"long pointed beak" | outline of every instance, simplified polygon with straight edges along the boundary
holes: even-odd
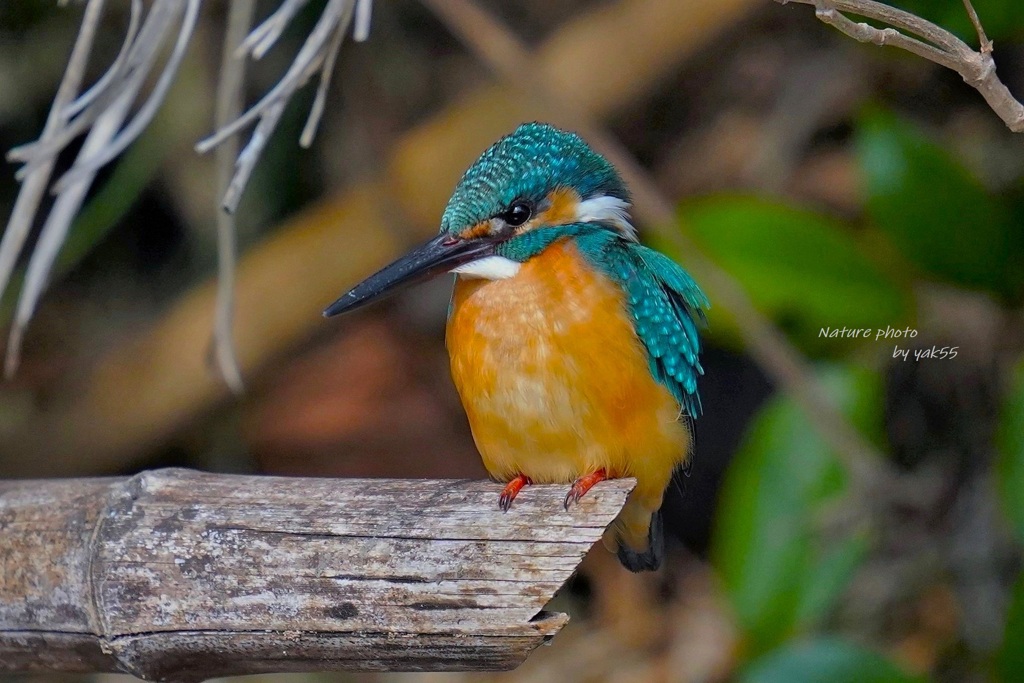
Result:
[[[496,243],[485,238],[462,240],[447,233],[443,233],[422,244],[352,288],[324,310],[323,315],[329,317],[356,309],[379,297],[403,287],[453,269],[464,264],[493,253]]]

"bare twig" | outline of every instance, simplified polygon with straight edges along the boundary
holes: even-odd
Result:
[[[353,34],[353,38],[358,42],[364,41],[368,38],[369,34],[372,5],[372,0],[357,0],[355,23]]]
[[[327,51],[327,55],[320,73],[320,80],[314,102],[300,137],[300,145],[305,148],[309,148],[313,142],[326,102],[326,97],[337,56],[344,37],[344,30],[336,30]],[[342,21],[347,24],[347,18]]]
[[[99,80],[76,100],[104,4],[103,0],[89,0],[80,32],[40,140],[10,150],[8,159],[24,163],[15,176],[23,185],[0,246],[0,297],[7,288],[50,179],[56,157],[82,134],[91,142],[79,152],[71,169],[52,186],[58,199],[48,217],[30,262],[7,349],[5,371],[9,377],[17,367],[22,336],[43,292],[52,264],[98,170],[122,153],[150,124],[170,88],[194,31],[201,0],[156,0],[145,13],[142,0],[131,0],[129,24],[121,50]],[[252,172],[292,95],[318,72],[321,80],[300,144],[310,146],[325,107],[330,78],[346,31],[354,19],[354,38],[364,40],[368,34],[373,0],[328,0],[315,27],[284,77],[263,99],[244,114],[240,114],[245,59],[263,57],[309,0],[283,0],[275,13],[247,35],[253,11],[251,0],[239,0],[232,8],[218,109],[217,132],[197,147],[203,152],[230,141],[218,158],[235,162],[222,175],[223,208],[233,214]],[[218,262],[220,271],[213,353],[226,384],[237,393],[243,388],[232,341],[233,284],[236,244],[234,222],[227,216],[218,217]],[[128,114],[152,72],[167,39],[176,29],[177,39],[148,96],[131,119]],[[257,124],[240,154],[234,136],[251,122]]]
[[[161,105],[176,75],[195,27],[201,0],[187,0],[183,17],[174,48],[152,91],[135,116],[98,154],[72,169],[55,184],[52,192],[59,193],[71,183],[95,174],[99,169],[118,156],[127,146],[133,142],[150,123]]]
[[[129,56],[139,28],[139,24],[142,16],[142,0],[132,0],[130,7],[129,26],[119,54],[109,68],[96,83],[63,110],[62,114],[65,119],[69,119],[75,116],[95,100],[97,96],[108,90],[116,76],[120,73],[123,65]]]
[[[321,73],[321,83],[309,119],[300,141],[305,145],[311,142],[324,105],[329,77],[344,35],[347,31],[358,2],[360,6],[360,18],[356,28],[365,33],[368,29],[370,3],[366,0],[328,0],[317,23],[281,80],[258,102],[231,122],[219,126],[218,130],[195,146],[201,154],[209,151],[255,122],[255,129],[236,162],[234,175],[223,197],[223,207],[230,212],[235,211],[251,174],[279,120],[288,101],[314,74]],[[238,52],[258,59],[272,47],[290,21],[307,0],[286,0],[274,13],[259,26],[239,45]]]
[[[6,289],[14,271],[18,256],[21,252],[33,223],[56,160],[54,154],[24,178],[12,213],[0,244],[0,297]],[[57,92],[39,142],[47,142],[57,135],[64,124],[64,110],[75,97],[80,87],[97,28],[102,14],[103,0],[91,0],[85,10],[78,37],[74,46],[63,78]]]
[[[254,59],[261,59],[275,43],[295,15],[307,4],[308,0],[284,0],[276,11],[266,20],[249,34],[247,38],[238,46],[236,56],[241,59],[247,54],[251,54]]]
[[[237,247],[234,215],[251,175],[292,96],[318,71],[320,80],[314,102],[300,138],[300,146],[311,146],[326,103],[326,97],[335,63],[353,14],[357,14],[354,32],[358,41],[368,36],[371,0],[329,0],[313,30],[286,73],[274,88],[245,113],[241,113],[242,81],[246,57],[261,58],[270,50],[297,13],[307,4],[307,0],[285,0],[274,13],[248,34],[235,35],[235,31],[249,31],[253,10],[251,0],[238,0],[233,5],[222,67],[222,82],[218,100],[217,131],[196,146],[201,153],[217,147],[221,210],[218,215],[218,281],[213,350],[217,367],[229,388],[237,394],[244,390],[232,332],[235,264]],[[237,135],[243,128],[254,122],[255,128],[239,154]],[[230,160],[234,160],[234,173],[230,167]]]
[[[560,91],[538,79],[530,49],[494,17],[470,0],[423,0],[461,40],[501,76],[524,92],[541,99],[541,104],[556,116],[564,117],[618,167],[633,191],[637,212],[651,230],[669,242],[683,255],[699,281],[708,288],[717,304],[730,313],[755,359],[801,406],[824,439],[842,459],[859,491],[881,493],[890,481],[883,458],[839,412],[828,398],[800,355],[777,327],[755,308],[746,293],[731,275],[716,265],[697,245],[675,228],[675,214],[672,204],[632,155],[583,110],[562,96]]]
[[[974,28],[979,38],[979,44],[981,52],[987,54],[992,52],[993,46],[992,42],[986,35],[977,13],[970,0],[963,0],[963,3]]]
[[[141,28],[132,39],[130,44],[122,47],[123,58],[119,55],[98,82],[87,93],[67,107],[64,114],[66,125],[49,141],[38,141],[16,147],[8,153],[9,160],[25,162],[15,177],[20,180],[38,164],[43,162],[50,155],[58,153],[77,137],[87,131],[109,105],[118,98],[123,90],[137,78],[146,76],[154,63],[168,33],[181,9],[181,0],[165,0],[155,4],[146,16]],[[137,5],[132,4],[132,10],[137,12]]]
[[[1024,105],[1015,98],[997,75],[992,53],[992,46],[970,1],[964,0],[964,5],[980,39],[980,51],[976,51],[948,31],[917,16],[873,0],[775,0],[783,4],[790,2],[814,5],[818,19],[860,42],[868,42],[881,46],[891,45],[908,51],[959,73],[965,82],[980,92],[990,107],[1013,132],[1024,132]],[[889,25],[880,29],[863,22],[857,22],[846,16],[843,12],[863,16]]]
[[[23,334],[45,288],[52,265],[73,221],[99,169],[123,151],[147,126],[164,99],[192,36],[201,0],[165,0],[155,3],[142,20],[142,2],[132,0],[128,31],[120,53],[93,87],[75,100],[103,6],[102,0],[93,0],[87,5],[81,31],[43,134],[37,142],[11,150],[8,158],[25,163],[15,176],[24,183],[0,248],[0,296],[6,288],[49,181],[56,158],[72,140],[84,133],[87,137],[70,170],[52,186],[57,198],[43,226],[38,243],[32,253],[10,333],[5,360],[5,372],[9,377],[17,367]],[[176,42],[144,104],[126,125],[131,107],[150,76],[168,37],[176,33]]]
[[[234,298],[234,284],[237,256],[237,235],[235,214],[225,211],[217,206],[218,276],[212,351],[216,367],[227,386],[237,395],[242,393],[244,386],[233,340]],[[215,111],[215,120],[218,127],[238,117],[243,106],[246,59],[237,50],[249,32],[255,10],[255,0],[234,0],[231,5],[225,35]],[[239,145],[236,137],[232,137],[218,148],[216,156],[218,183],[218,199],[225,192],[230,182],[234,160],[237,158]]]
[[[70,183],[57,199],[44,225],[38,242],[32,254],[8,339],[4,366],[6,375],[9,379],[19,365],[21,348],[24,332],[45,287],[47,276],[67,233],[67,229],[79,209],[92,180],[91,175]],[[110,143],[126,117],[135,92],[129,89],[111,106],[106,109],[92,127],[79,154],[79,159],[89,158]]]

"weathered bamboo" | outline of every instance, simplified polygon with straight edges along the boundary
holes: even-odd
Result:
[[[543,612],[543,606],[568,578],[617,513],[633,485],[632,479],[601,483],[568,512],[562,508],[563,486],[536,486],[523,492],[507,515],[497,510],[498,485],[487,481],[298,479],[206,474],[172,468],[131,477],[0,482],[0,671],[121,671],[152,680],[195,680],[217,675],[308,670],[496,670],[514,668],[566,623],[568,615]]]

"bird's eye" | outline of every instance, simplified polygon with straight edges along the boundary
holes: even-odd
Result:
[[[528,202],[523,200],[517,200],[500,216],[507,225],[513,227],[521,226],[531,218],[533,211],[532,205]]]

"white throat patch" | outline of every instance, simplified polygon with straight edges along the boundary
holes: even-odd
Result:
[[[468,277],[495,280],[511,278],[516,275],[521,267],[521,263],[499,256],[492,255],[459,266],[450,272]]]
[[[626,239],[632,241],[637,241],[636,231],[630,220],[629,211],[630,203],[615,196],[601,195],[582,200],[576,207],[576,222],[605,222],[614,225],[621,235]]]

